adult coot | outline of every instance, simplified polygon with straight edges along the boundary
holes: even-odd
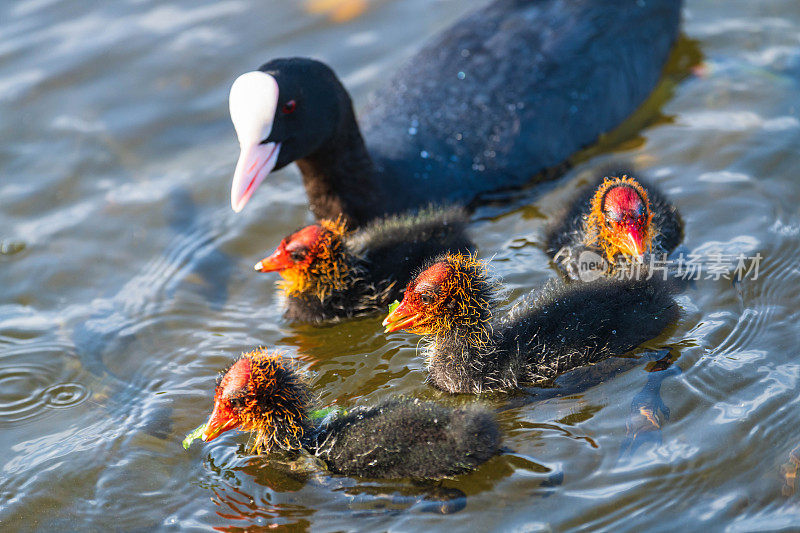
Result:
[[[333,219],[342,213],[352,227],[387,213],[395,213],[432,202],[469,202],[482,192],[522,185],[546,170],[559,167],[572,153],[596,141],[599,135],[616,127],[643,102],[655,85],[678,33],[681,0],[495,0],[436,36],[373,95],[361,117],[360,131],[349,95],[329,66],[308,58],[275,59],[239,77],[231,87],[230,112],[241,146],[241,155],[234,174],[231,196],[233,210],[240,211],[268,173],[296,161],[301,170],[311,209],[317,218]]]

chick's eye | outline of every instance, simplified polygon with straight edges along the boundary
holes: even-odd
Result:
[[[238,411],[245,407],[247,403],[247,393],[246,389],[242,389],[231,392],[223,397],[223,398],[229,405],[234,411]]]
[[[284,114],[290,114],[294,112],[297,106],[297,105],[295,100],[290,100],[286,102],[285,102],[282,107],[281,109]]]
[[[244,407],[246,399],[242,396],[236,396],[238,397],[234,397],[230,398],[229,402],[230,402],[232,408],[236,410],[239,410]]]
[[[298,249],[290,251],[290,256],[293,261],[298,262],[302,261],[305,259],[306,255],[306,250],[301,249]]]
[[[430,294],[424,293],[420,295],[420,300],[423,304],[428,305],[432,303],[433,302],[433,298]]]

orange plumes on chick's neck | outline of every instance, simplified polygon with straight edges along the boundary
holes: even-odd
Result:
[[[310,427],[307,407],[309,396],[307,386],[290,366],[292,361],[282,355],[261,350],[246,353],[225,373],[215,391],[215,406],[204,433],[204,440],[209,441],[225,431],[236,428],[255,433],[250,450],[255,453],[267,453],[275,447],[287,450],[298,450],[302,445],[302,441]]]
[[[348,260],[345,241],[348,232],[344,220],[340,217],[334,221],[324,220],[304,228],[284,239],[274,253],[257,264],[254,268],[263,272],[278,271],[283,279],[277,286],[289,296],[312,295],[323,302],[333,291],[346,289],[352,281],[353,275]]]
[[[409,284],[402,302],[384,321],[387,332],[405,329],[415,334],[436,336],[451,334],[466,336],[469,343],[474,346],[481,346],[487,343],[495,290],[494,283],[489,280],[485,264],[472,255],[448,254],[444,259],[435,263],[421,273]]]
[[[638,257],[651,249],[654,235],[652,224],[653,215],[651,211],[647,192],[636,180],[627,176],[606,178],[591,200],[591,210],[586,222],[586,239],[584,244],[598,246],[602,249],[608,260],[613,264],[617,255]]]

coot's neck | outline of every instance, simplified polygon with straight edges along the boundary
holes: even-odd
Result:
[[[340,214],[344,216],[348,225],[351,229],[362,225],[372,219],[384,214],[386,202],[375,176],[375,169],[362,137],[348,98],[346,102],[342,102],[343,108],[336,133],[315,152],[296,162],[302,173],[311,209],[317,219],[336,219]]]
[[[525,354],[515,339],[512,343],[505,342],[509,332],[503,327],[498,328],[488,321],[477,326],[468,328],[459,328],[434,335],[428,353],[429,379],[434,386],[452,393],[479,393],[516,387],[520,378],[524,374],[526,361]]]
[[[479,393],[487,389],[483,370],[484,362],[492,351],[491,336],[491,330],[484,325],[469,328],[459,327],[439,332],[432,336],[428,351],[428,358],[427,362],[430,382],[438,388],[453,393]]]
[[[326,285],[324,299],[319,298],[319,287],[316,291],[309,288],[301,293],[287,295],[285,317],[290,320],[315,323],[341,318],[348,318],[383,309],[390,299],[392,285],[380,280],[373,280],[366,265],[360,257],[348,254],[347,263],[342,265],[342,271],[347,272],[344,282],[337,286],[333,284]]]

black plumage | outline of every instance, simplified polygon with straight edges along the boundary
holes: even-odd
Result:
[[[591,251],[604,256],[603,252],[597,245],[587,245],[587,220],[591,211],[591,202],[598,189],[606,178],[602,177],[594,182],[584,187],[568,202],[568,206],[559,213],[548,226],[545,237],[545,250],[562,273],[571,279],[580,279],[576,263],[583,251]],[[649,207],[652,214],[652,229],[653,237],[651,254],[668,254],[677,248],[683,238],[683,222],[676,206],[672,204],[659,188],[650,182],[636,177],[635,179],[646,191],[649,201]],[[631,176],[627,171],[604,174],[610,176]]]
[[[403,65],[369,101],[361,117],[363,137],[346,90],[329,67],[307,58],[275,59],[258,68],[276,80],[280,95],[271,129],[263,142],[281,143],[275,169],[296,161],[303,175],[311,209],[318,218],[334,218],[342,213],[354,227],[384,214],[399,212],[434,201],[467,203],[486,191],[519,186],[552,175],[570,156],[622,122],[645,100],[656,84],[679,30],[681,0],[539,0],[495,0],[460,20],[434,38]],[[291,102],[291,114],[280,113]]]
[[[394,300],[402,297],[403,290],[410,280],[410,274],[430,259],[448,251],[467,252],[475,248],[466,231],[468,217],[464,209],[458,207],[442,208],[429,207],[414,213],[389,216],[371,222],[353,233],[345,233],[333,237],[341,239],[341,252],[331,258],[332,266],[322,269],[305,269],[301,275],[312,278],[303,284],[303,290],[294,290],[284,282],[286,311],[284,316],[289,320],[314,323],[348,318],[384,310]],[[334,284],[330,271],[344,274]],[[283,241],[291,242],[292,234]],[[336,243],[324,244],[329,247]]]
[[[339,416],[318,429],[308,444],[308,449],[325,462],[329,470],[335,473],[376,478],[413,478],[426,479],[453,476],[473,470],[499,452],[500,436],[494,416],[484,409],[476,406],[468,406],[452,409],[436,403],[404,398],[392,398],[372,407],[357,408]]]
[[[496,293],[498,284],[488,276],[482,264],[469,258],[448,255],[412,281],[401,304],[384,322],[388,331],[405,329],[428,336],[427,359],[430,382],[438,388],[454,393],[476,393],[513,388],[523,383],[532,384],[547,382],[563,372],[613,356],[622,355],[658,335],[679,316],[679,308],[672,295],[671,284],[660,279],[602,279],[580,284],[568,284],[555,280],[522,298],[506,313],[501,313]],[[405,327],[395,327],[403,320],[407,321]]]
[[[225,431],[236,428],[253,432],[251,451],[265,454],[277,448],[294,453],[304,451],[319,458],[332,473],[372,478],[399,478],[436,479],[453,476],[472,470],[499,453],[500,435],[494,414],[476,405],[452,408],[434,402],[398,397],[387,399],[374,406],[332,411],[323,417],[314,417],[309,410],[310,388],[293,368],[290,360],[278,354],[258,350],[243,355],[220,379],[215,390],[214,411],[203,429],[203,439],[209,442]]]

